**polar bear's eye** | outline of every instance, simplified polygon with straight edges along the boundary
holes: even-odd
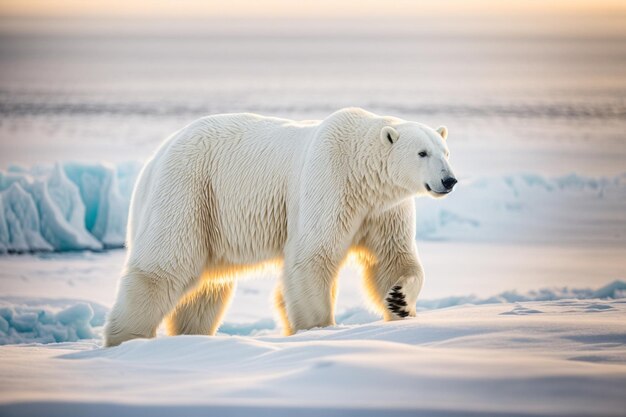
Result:
[[[423,158],[428,156],[427,152],[425,151],[420,151],[418,155]]]

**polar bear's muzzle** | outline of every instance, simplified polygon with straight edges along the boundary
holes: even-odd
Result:
[[[444,179],[441,182],[443,188],[441,189],[434,189],[427,183],[425,183],[425,186],[428,192],[429,192],[442,195],[447,194],[451,192],[458,181],[453,177],[448,177]]]

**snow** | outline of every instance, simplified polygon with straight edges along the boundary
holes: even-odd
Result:
[[[623,395],[626,384],[626,303],[621,300],[566,300],[458,307],[422,312],[417,318],[393,322],[376,322],[360,325],[345,325],[302,332],[287,338],[275,335],[257,336],[184,336],[132,341],[107,350],[89,342],[1,347],[0,415],[72,415],[81,411],[93,416],[116,415],[246,415],[424,415],[536,415],[569,416],[575,415],[622,416],[626,401]]]

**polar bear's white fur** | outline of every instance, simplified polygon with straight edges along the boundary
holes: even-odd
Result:
[[[105,330],[106,346],[112,346],[133,338],[154,336],[159,323],[166,317],[170,334],[215,334],[233,294],[239,272],[275,260],[283,266],[275,301],[287,335],[302,329],[333,325],[337,272],[350,250],[357,253],[364,266],[365,288],[372,302],[388,320],[415,315],[415,303],[424,278],[415,243],[415,195],[441,196],[449,192],[456,181],[447,160],[446,128],[432,129],[424,125],[391,117],[383,117],[358,109],[343,109],[320,121],[295,121],[249,114],[214,115],[195,121],[166,140],[141,172],[132,198],[127,240],[128,254],[116,301]]]

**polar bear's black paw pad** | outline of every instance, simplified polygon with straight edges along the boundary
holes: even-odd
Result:
[[[401,286],[393,286],[386,299],[388,309],[398,316],[403,318],[408,317],[409,313],[406,308],[407,307],[407,303]]]

